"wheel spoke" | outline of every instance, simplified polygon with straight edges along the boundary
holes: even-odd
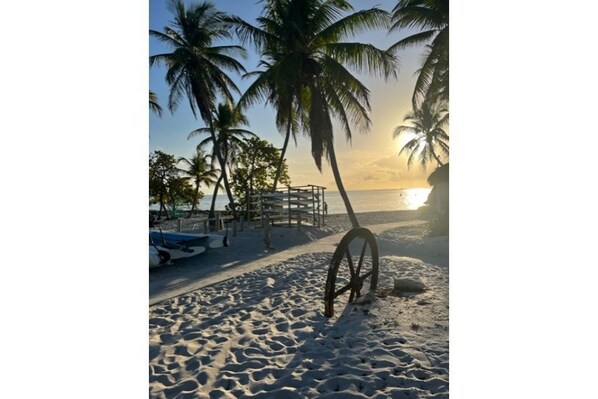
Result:
[[[369,271],[368,273],[364,274],[361,278],[362,282],[363,281],[373,274],[373,271]]]
[[[348,263],[351,275],[351,280],[356,274],[353,265],[351,254],[349,249],[347,246],[346,253],[347,261]]]
[[[359,260],[357,269],[356,274],[359,275],[363,262],[365,253],[367,246],[367,242],[364,238],[364,243],[361,251],[360,258]]]
[[[348,302],[351,303],[355,297],[356,290],[355,292],[354,286],[351,290],[349,300]]]
[[[335,298],[341,295],[347,291],[352,288],[352,285],[350,281],[348,284],[337,291],[334,294],[333,298]]]

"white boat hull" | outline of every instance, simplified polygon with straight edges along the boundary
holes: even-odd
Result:
[[[152,231],[150,234],[149,257],[149,267],[151,268],[160,266],[177,260],[194,256],[203,253],[209,248],[213,249],[228,246],[227,236],[223,236],[215,234],[192,234],[172,232]]]

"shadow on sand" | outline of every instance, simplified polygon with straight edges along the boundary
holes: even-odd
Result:
[[[305,255],[246,274],[196,292],[174,298],[153,309],[150,314],[150,397],[205,397],[300,398],[310,397],[331,398],[371,397],[376,398],[448,398],[448,347],[439,349],[437,358],[430,349],[424,354],[397,328],[392,318],[377,317],[382,299],[371,297],[360,304],[345,306],[348,295],[341,297],[335,305],[338,316],[329,319],[323,315],[323,300],[325,280],[330,258],[329,252]],[[388,269],[397,267],[397,260],[381,258],[381,276]],[[392,234],[388,237],[381,236],[382,249],[389,245]]]

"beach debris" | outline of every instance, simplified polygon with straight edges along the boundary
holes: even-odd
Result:
[[[411,294],[415,294],[423,292],[427,289],[421,281],[407,278],[402,278],[400,279],[395,279],[394,284],[393,293],[397,295],[404,296]]]

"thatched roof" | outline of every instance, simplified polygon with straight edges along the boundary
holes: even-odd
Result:
[[[427,180],[430,185],[433,186],[439,183],[444,182],[449,182],[449,163],[444,164],[444,165],[437,168],[429,175]]]

